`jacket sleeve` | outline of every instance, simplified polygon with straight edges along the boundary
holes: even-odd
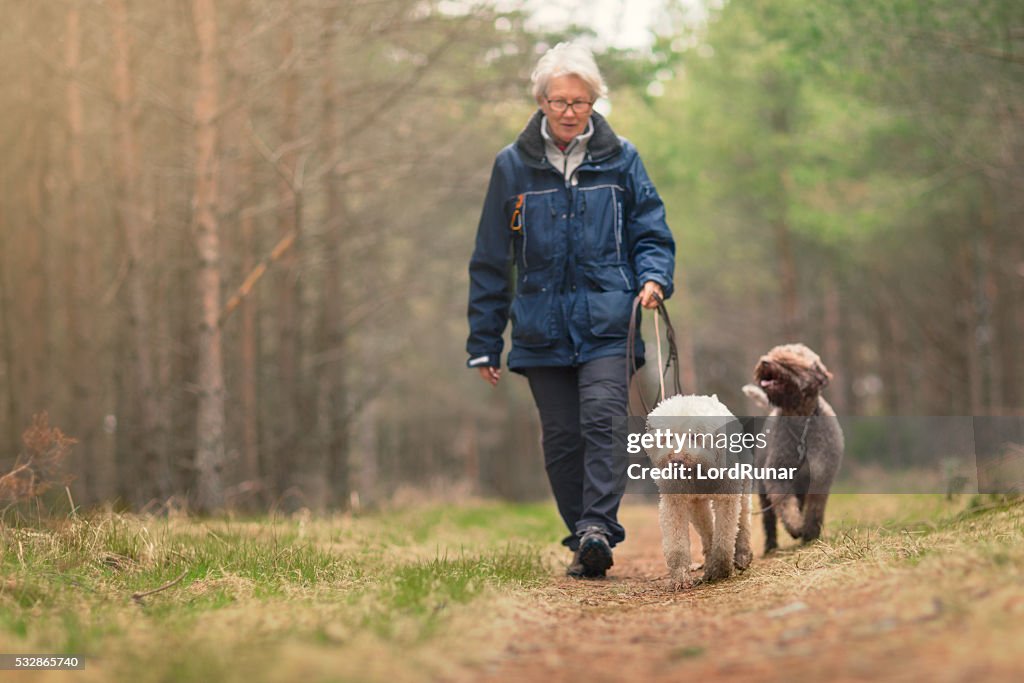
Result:
[[[666,221],[665,209],[662,201],[649,177],[639,156],[634,149],[633,158],[628,167],[626,183],[630,201],[628,206],[626,220],[627,242],[630,248],[631,261],[640,286],[649,280],[661,284],[666,300],[674,291],[673,277],[675,264],[675,241]]]
[[[468,317],[470,332],[467,343],[468,367],[488,366],[500,367],[500,359],[504,344],[502,336],[508,320],[510,303],[511,233],[502,206],[504,199],[509,196],[507,175],[499,156],[494,165],[478,228],[475,247],[469,266],[469,294]]]

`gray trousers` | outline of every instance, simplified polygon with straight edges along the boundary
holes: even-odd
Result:
[[[613,546],[625,539],[625,531],[616,518],[623,491],[626,457],[613,457],[612,418],[627,416],[628,386],[626,379],[626,362],[624,356],[602,357],[575,367],[537,367],[525,369],[542,424],[545,466],[559,512],[571,534],[561,542],[574,551],[579,547],[580,537],[587,527],[600,526],[607,532],[609,544]]]

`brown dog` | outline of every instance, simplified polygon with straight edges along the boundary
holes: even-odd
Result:
[[[760,480],[758,486],[765,532],[765,553],[777,548],[776,519],[780,518],[791,537],[808,542],[818,538],[821,534],[829,491],[841,463],[844,449],[843,434],[833,409],[819,394],[833,377],[817,354],[803,344],[795,343],[775,347],[759,359],[754,371],[756,384],[744,386],[744,393],[772,409],[763,429],[766,447],[754,450],[755,467],[796,468],[796,478],[790,481]]]

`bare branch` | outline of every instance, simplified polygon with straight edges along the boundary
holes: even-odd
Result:
[[[283,180],[287,183],[293,194],[297,193],[292,172],[283,162],[282,158],[290,148],[274,152],[260,136],[255,130],[251,117],[246,119],[246,127],[250,140],[256,149],[273,168]]]
[[[189,570],[187,568],[182,574],[175,579],[157,588],[143,592],[134,592],[131,597],[133,601],[140,605],[144,605],[143,598],[171,588],[181,582],[187,574]]]
[[[222,309],[218,324],[221,328],[229,316],[238,307],[259,281],[265,275],[271,264],[280,259],[294,244],[298,234],[293,230],[288,233],[274,246],[269,255],[262,260],[248,275]]]
[[[464,26],[474,16],[470,14],[455,24],[452,30],[448,31],[442,40],[429,52],[421,65],[417,66],[407,78],[394,87],[388,96],[379,98],[377,106],[373,108],[362,118],[345,131],[347,136],[354,137],[371,124],[390,106],[392,99],[401,93],[408,91],[421,81],[442,54],[453,45]],[[347,147],[343,145],[336,147],[334,153],[317,169],[312,173],[313,177],[318,178],[329,172],[329,169],[337,164]]]

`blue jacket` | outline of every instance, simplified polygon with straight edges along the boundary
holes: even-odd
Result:
[[[667,298],[673,291],[675,243],[665,220],[664,206],[632,144],[617,136],[600,113],[592,113],[594,130],[583,162],[576,172],[578,183],[575,187],[546,159],[541,129],[542,113],[538,110],[514,144],[502,149],[495,161],[470,264],[468,366],[500,366],[504,327],[512,319],[512,346],[507,364],[515,372],[531,366],[572,366],[605,356],[624,355],[632,301],[646,280],[660,283]],[[638,338],[636,349],[638,365],[643,363],[643,344]]]

